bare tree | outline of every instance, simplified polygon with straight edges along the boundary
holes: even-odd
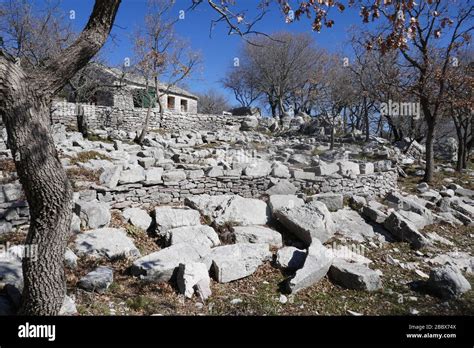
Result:
[[[384,27],[381,32],[375,33],[374,39],[367,43],[369,48],[377,48],[384,52],[395,48],[400,52],[405,64],[413,76],[411,90],[419,99],[426,126],[426,164],[424,181],[429,182],[433,179],[434,169],[434,156],[433,145],[436,135],[437,126],[441,117],[446,99],[447,86],[446,85],[449,69],[459,49],[470,41],[470,33],[474,28],[472,27],[473,7],[469,1],[435,0],[421,0],[418,5],[412,0],[403,5],[398,1],[389,3],[384,6],[369,6],[369,2],[362,10],[366,17],[374,16],[383,18]]]
[[[211,89],[204,93],[198,94],[199,99],[198,108],[198,112],[204,114],[222,114],[222,112],[230,109],[229,103],[226,97]]]
[[[281,116],[287,113],[287,99],[289,95],[299,89],[307,83],[311,75],[305,72],[313,71],[319,56],[312,37],[307,34],[297,34],[285,32],[281,32],[268,37],[264,36],[258,37],[245,44],[239,56],[242,63],[239,69],[232,78],[241,79],[240,83],[248,85],[245,79],[252,76],[252,89],[258,91],[260,95],[264,95],[272,111],[273,117],[277,116],[277,112]],[[229,83],[233,85],[235,90],[239,83]]]
[[[176,85],[180,82],[189,77],[196,68],[201,60],[199,55],[187,49],[187,45],[180,42],[174,31],[175,19],[170,18],[170,13],[174,5],[174,1],[162,0],[148,0],[147,5],[147,15],[145,16],[144,27],[137,30],[134,41],[134,48],[137,61],[135,68],[145,80],[145,93],[148,105],[147,113],[140,133],[135,140],[137,143],[141,144],[147,134],[151,111],[155,104],[158,104],[161,115],[164,111],[161,101],[161,97],[167,94]],[[167,77],[163,88],[161,88],[160,81],[164,75]]]
[[[349,105],[354,94],[354,90],[351,81],[350,71],[343,66],[341,57],[337,55],[333,55],[327,62],[323,71],[323,77],[321,85],[321,90],[317,98],[317,110],[320,116],[329,126],[331,131],[330,138],[330,148],[334,148],[334,140],[336,127],[339,125],[342,119],[342,110]]]
[[[30,1],[22,0],[7,0],[0,3],[0,36],[2,40],[1,48],[7,53],[20,60],[23,67],[32,68],[44,64],[47,59],[58,55],[73,41],[75,34],[60,7],[60,1],[48,1],[41,7],[34,6]]]
[[[222,85],[233,92],[236,100],[239,102],[242,107],[250,107],[262,96],[262,92],[259,90],[258,81],[249,68],[247,68],[244,62],[240,62],[240,65],[229,69],[226,76],[221,81]]]
[[[474,63],[472,53],[468,51],[459,56],[458,64],[450,69],[447,86],[447,96],[448,102],[447,111],[450,115],[454,124],[458,141],[458,153],[456,166],[456,170],[460,171],[467,168],[470,152],[473,145],[474,131],[473,99],[472,88],[474,81]]]
[[[72,211],[72,189],[58,156],[50,130],[49,111],[52,97],[96,54],[106,41],[121,0],[97,0],[85,28],[74,43],[65,49],[59,55],[43,61],[41,65],[33,67],[17,65],[13,57],[4,50],[0,50],[0,111],[7,130],[9,147],[12,152],[16,168],[30,208],[30,224],[26,242],[28,247],[37,246],[37,260],[25,258],[23,262],[24,288],[20,313],[32,315],[53,315],[58,313],[63,302],[66,290],[63,259],[70,230]]]

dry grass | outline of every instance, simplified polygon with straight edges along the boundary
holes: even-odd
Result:
[[[3,158],[5,159],[0,159],[0,170],[3,172],[8,173],[12,173],[16,172],[16,169],[14,161],[11,159]]]
[[[452,179],[454,183],[459,185],[464,188],[474,190],[474,181],[472,177],[465,173],[453,172],[454,173],[443,172],[439,172],[434,174],[433,180],[430,184],[430,187],[435,189],[440,190],[442,186],[448,186],[444,179]],[[410,168],[405,171],[408,176],[407,178],[399,177],[399,182],[400,186],[404,191],[412,193],[417,193],[416,186],[423,181],[423,177],[414,175],[415,171],[422,168]]]
[[[88,181],[93,182],[97,184],[99,184],[100,171],[95,171],[83,168],[76,167],[74,168],[70,168],[66,170],[66,173],[68,177],[71,181],[74,187],[74,181]]]
[[[131,315],[150,315],[154,314],[171,315],[349,315],[349,310],[368,315],[408,315],[414,308],[422,315],[474,315],[474,290],[469,291],[462,298],[446,302],[425,293],[413,290],[412,282],[423,280],[414,271],[386,263],[383,256],[389,254],[403,263],[418,263],[417,268],[428,274],[433,266],[425,263],[425,258],[415,253],[407,243],[387,243],[380,247],[368,246],[366,256],[373,260],[370,268],[383,270],[382,280],[383,287],[380,291],[368,292],[345,289],[334,284],[326,277],[316,284],[293,295],[288,295],[288,302],[283,304],[278,301],[287,276],[268,262],[263,265],[251,276],[225,284],[218,283],[212,280],[211,285],[213,295],[204,303],[197,298],[186,299],[178,293],[176,283],[148,283],[129,275],[127,270],[132,261],[123,261],[111,263],[105,262],[114,268],[114,283],[106,294],[86,294],[76,290],[81,314],[90,315],[110,314],[110,307],[116,308],[116,314]],[[437,229],[437,233],[451,240],[464,250],[472,250],[472,242],[468,241],[468,235],[473,232],[472,227],[456,228]],[[242,303],[234,304],[230,303],[235,299],[240,299]],[[79,262],[84,268],[88,260]],[[474,277],[468,275],[468,280],[473,283]],[[96,264],[90,264],[87,268],[91,270]]]
[[[134,243],[141,253],[142,255],[146,255],[156,251],[160,250],[158,239],[151,236],[145,231],[126,222],[123,218],[120,212],[114,210],[111,214],[111,220],[110,227],[119,228],[123,228],[127,233],[134,241]]]
[[[100,142],[106,143],[113,144],[113,140],[112,140],[108,138],[103,138],[95,134],[89,134],[87,138],[89,141]]]
[[[4,158],[0,160],[0,173],[1,171],[4,177],[0,180],[0,184],[5,184],[11,182],[15,180],[17,176],[16,173],[16,169],[14,161],[12,159]]]
[[[70,163],[71,165],[75,165],[79,163],[86,163],[91,160],[111,160],[111,158],[107,156],[96,151],[85,151],[77,154],[74,157],[70,158]]]

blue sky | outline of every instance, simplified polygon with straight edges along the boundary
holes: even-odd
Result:
[[[227,27],[223,24],[218,24],[212,32],[212,37],[209,37],[211,20],[217,18],[216,13],[204,2],[193,11],[186,12],[185,19],[178,21],[176,25],[176,30],[179,35],[188,41],[193,49],[201,51],[203,58],[203,71],[187,82],[188,89],[194,92],[203,92],[212,88],[217,90],[221,89],[219,81],[224,75],[228,67],[232,64],[234,57],[238,57],[238,50],[243,41],[240,37],[227,35]],[[269,33],[285,30],[299,32],[311,32],[317,44],[332,51],[343,52],[347,49],[346,44],[350,27],[355,24],[360,26],[361,20],[356,9],[346,9],[343,14],[333,8],[330,17],[335,20],[335,26],[331,28],[324,28],[320,33],[312,32],[310,20],[304,18],[298,22],[286,24],[283,16],[276,6],[272,6],[269,13],[258,24],[255,29],[262,32]],[[112,33],[115,39],[114,43],[109,42],[106,46],[103,54],[110,65],[119,65],[123,62],[124,58],[133,56],[130,38],[134,29],[142,24],[146,9],[146,0],[123,0],[118,13]],[[74,27],[77,31],[81,30],[87,21],[93,6],[94,0],[62,0],[62,7],[68,14],[71,9],[75,11]],[[251,0],[239,0],[238,3],[241,9],[248,9],[248,16],[257,15],[256,5],[257,1]],[[177,0],[175,7],[176,17],[180,10],[188,9],[193,0]],[[232,105],[236,103],[231,92],[224,91]]]

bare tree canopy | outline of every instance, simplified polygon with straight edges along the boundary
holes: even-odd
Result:
[[[147,0],[147,13],[144,21],[145,25],[137,29],[134,39],[134,49],[136,60],[133,71],[139,73],[146,81],[146,88],[148,107],[142,130],[135,140],[141,144],[146,136],[152,107],[157,103],[160,109],[160,113],[163,114],[163,109],[161,97],[167,94],[172,87],[188,78],[199,67],[201,55],[189,49],[187,44],[176,35],[174,28],[176,21],[172,16],[172,11],[175,3],[165,0]],[[160,89],[160,80],[166,86],[164,90]]]
[[[40,8],[33,2],[22,0],[7,0],[0,3],[0,36],[2,40],[0,47],[6,52],[12,56],[20,59],[23,66],[32,67],[44,64],[47,59],[58,56],[73,40],[75,36],[70,24],[65,18],[65,14],[60,7],[60,1],[48,1],[45,5]]]
[[[198,108],[198,112],[204,114],[222,114],[223,111],[228,111],[231,107],[226,97],[212,89],[204,93],[198,94],[199,99]]]

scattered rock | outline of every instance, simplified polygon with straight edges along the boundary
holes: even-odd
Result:
[[[225,283],[246,277],[254,273],[263,262],[271,258],[271,254],[268,244],[237,243],[232,245],[227,245],[214,248],[206,258],[206,264],[211,264],[217,281],[221,283]]]
[[[163,282],[169,281],[173,276],[180,263],[200,262],[205,256],[209,254],[211,249],[207,246],[199,244],[178,243],[171,246],[145,256],[135,261],[131,267],[131,273],[136,276],[139,276],[143,279],[148,281]]]
[[[295,195],[271,195],[269,198],[269,207],[272,215],[274,215],[277,210],[281,210],[287,208],[289,209],[301,206],[305,203],[303,199],[299,198]]]
[[[355,263],[351,263],[335,258],[329,271],[329,278],[335,283],[345,288],[359,290],[374,291],[381,288],[381,281],[378,273],[375,271],[362,264]]]
[[[155,217],[156,227],[159,234],[163,235],[169,230],[175,228],[187,226],[194,226],[201,225],[200,215],[198,211],[192,209],[169,207],[164,206],[162,207],[155,207]]]
[[[342,161],[338,163],[339,169],[338,173],[343,176],[348,177],[352,176],[353,175],[359,175],[360,173],[359,164],[357,163],[352,162],[348,161]]]
[[[124,184],[131,184],[140,182],[145,181],[145,173],[144,168],[138,165],[134,165],[136,166],[132,166],[128,169],[124,170],[120,173],[119,184],[123,185]]]
[[[162,173],[162,179],[164,183],[169,184],[177,184],[182,181],[186,180],[186,173],[182,170],[177,170],[175,171],[166,171]]]
[[[466,252],[453,251],[438,255],[428,261],[431,263],[440,265],[449,264],[469,274],[474,274],[474,257]]]
[[[179,291],[187,297],[191,299],[195,291],[199,289],[199,294],[202,300],[206,300],[211,294],[210,285],[210,279],[207,266],[203,263],[194,262],[190,262],[185,264],[181,263],[178,270],[177,277],[177,282]]]
[[[154,185],[162,183],[162,176],[164,169],[160,167],[156,167],[148,169],[145,172],[145,179],[144,184],[148,186],[149,185]]]
[[[271,175],[278,178],[289,178],[291,175],[289,170],[287,166],[286,166],[281,163],[277,162],[273,164],[272,169]]]
[[[232,228],[235,236],[235,243],[266,243],[273,247],[281,248],[283,246],[282,237],[281,233],[266,227],[260,226],[240,226]]]
[[[380,224],[383,224],[388,217],[389,216],[382,211],[372,206],[368,205],[362,208],[362,215],[373,222]]]
[[[227,223],[244,226],[253,225],[265,225],[269,220],[269,209],[266,203],[258,199],[244,198],[239,196],[235,196],[228,201],[228,202],[221,214],[216,217],[215,222],[218,225],[223,225]]]
[[[23,276],[21,259],[15,257],[10,258],[4,258],[0,259],[0,283],[5,284],[10,284],[20,289],[24,288],[23,287]]]
[[[374,227],[370,225],[360,216],[358,212],[347,208],[348,209],[342,209],[332,213],[330,213],[336,227],[336,231],[340,233],[344,236],[353,240],[361,242],[368,240],[375,237]]]
[[[321,244],[320,240],[314,239],[312,244],[308,247],[308,253],[304,263],[303,267],[296,272],[295,276],[288,281],[288,288],[291,293],[295,293],[316,283],[326,275],[333,261],[333,256],[331,252]]]
[[[430,277],[426,284],[428,289],[434,294],[444,299],[450,299],[455,298],[460,296],[467,291],[471,290],[471,285],[467,280],[457,268],[451,265],[446,265],[441,267],[434,269],[430,272]]]
[[[422,182],[417,185],[417,191],[421,193],[427,192],[429,190],[429,186],[426,182]]]
[[[76,236],[75,243],[75,249],[79,255],[85,255],[96,258],[105,257],[112,260],[124,258],[133,258],[140,257],[140,253],[134,244],[132,239],[128,237],[124,229],[108,228],[103,228],[85,232]]]
[[[78,268],[77,267],[77,262],[78,258],[75,254],[71,249],[67,248],[65,254],[65,262],[66,266],[72,269]]]
[[[327,192],[329,193],[321,193],[311,196],[310,199],[313,200],[319,201],[325,204],[327,208],[330,212],[334,212],[338,210],[343,208],[343,195],[341,194],[333,193]]]
[[[254,161],[246,167],[244,171],[245,175],[249,176],[250,177],[262,177],[266,176],[270,174],[272,170],[272,168],[271,164],[267,161],[260,160],[258,161]]]
[[[241,196],[223,195],[218,196],[202,195],[186,198],[185,204],[198,211],[204,216],[206,216],[219,226],[230,224],[235,226],[258,225],[265,225],[269,220],[269,209],[266,203],[260,200],[240,197]]]
[[[395,236],[398,240],[409,242],[412,247],[416,249],[421,248],[429,244],[428,240],[420,233],[412,223],[407,220],[397,212],[393,212],[387,219],[384,223],[384,227]]]
[[[288,208],[276,211],[275,214],[276,219],[286,227],[289,231],[295,235],[307,245],[310,245],[314,237],[324,243],[335,234],[335,226],[330,213],[323,202],[313,201],[300,207]]]
[[[297,189],[292,183],[287,180],[280,180],[280,181],[267,190],[266,192],[269,196],[274,195],[292,195],[296,193]]]
[[[307,255],[307,251],[296,248],[297,247],[288,246],[280,249],[277,253],[276,260],[276,264],[279,268],[283,269],[294,270],[300,269],[304,264]]]
[[[142,209],[138,208],[128,208],[123,211],[123,216],[127,222],[145,231],[147,231],[150,226],[152,222],[152,219],[146,211]]]
[[[111,217],[109,207],[107,203],[96,202],[92,202],[76,201],[74,212],[80,217],[82,225],[91,229],[95,229],[105,227],[110,223]]]
[[[214,247],[220,245],[219,237],[212,227],[205,225],[198,225],[194,226],[187,226],[175,228],[167,231],[167,235],[170,245],[174,245],[180,243],[185,243],[203,245],[210,247]]]
[[[106,187],[111,189],[115,188],[118,184],[119,180],[121,176],[122,168],[121,166],[109,166],[104,168],[102,173],[100,176],[99,180],[100,184]]]
[[[327,163],[323,164],[319,164],[321,165],[315,167],[314,170],[315,174],[319,176],[326,176],[331,175],[337,173],[340,169],[338,164],[336,163],[325,164]]]
[[[92,292],[104,293],[113,282],[113,271],[110,267],[100,266],[93,271],[89,273],[78,281],[78,287],[87,291]]]
[[[59,312],[60,317],[61,316],[68,316],[77,315],[78,313],[75,302],[73,298],[67,295],[66,295],[63,302],[62,306]]]

